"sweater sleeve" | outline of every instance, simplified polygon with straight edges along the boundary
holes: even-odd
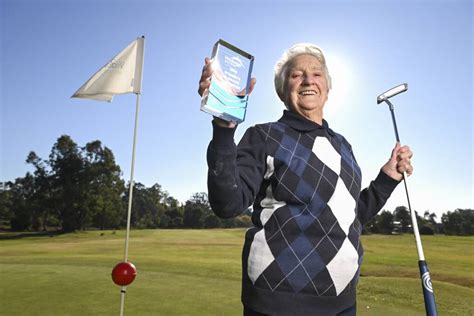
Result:
[[[359,197],[358,205],[357,210],[358,218],[362,225],[366,224],[373,217],[377,214],[384,205],[399,182],[391,178],[382,171],[381,170],[375,180],[370,183],[369,187],[365,188],[361,193]]]
[[[233,138],[236,129],[223,128],[213,123],[213,138],[208,147],[207,153],[208,173],[208,191],[209,201],[212,209],[216,215],[222,218],[231,218],[239,215],[249,207],[253,202],[260,187],[265,170],[265,144],[263,135],[256,127],[252,127],[247,130],[241,140],[238,146],[235,145]]]

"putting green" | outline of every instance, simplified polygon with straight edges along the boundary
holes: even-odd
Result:
[[[92,231],[51,237],[31,237],[6,240],[7,234],[0,234],[0,295],[2,302],[1,315],[117,315],[119,308],[121,288],[113,284],[110,274],[113,267],[122,258],[124,232],[105,232]],[[240,259],[244,230],[235,229],[231,230],[153,230],[133,231],[130,246],[130,260],[137,266],[138,275],[134,283],[128,287],[126,298],[126,314],[131,315],[241,315],[240,292]],[[413,236],[374,236],[363,236],[366,255],[363,271],[358,290],[358,315],[425,315],[420,282],[417,274],[416,253],[412,253]],[[439,253],[427,255],[430,265],[438,308],[440,315],[474,315],[474,308],[471,303],[474,296],[472,262],[473,238],[436,236],[426,241],[427,248],[438,245]],[[438,269],[448,267],[450,271],[443,271]],[[442,275],[442,282],[435,278]]]

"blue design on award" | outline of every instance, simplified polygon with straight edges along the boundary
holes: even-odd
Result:
[[[233,118],[234,120],[239,121],[244,119],[247,105],[248,95],[234,95],[228,92],[224,89],[220,87],[218,83],[212,81],[209,91],[209,96],[207,101],[207,105],[220,112],[225,113]]]

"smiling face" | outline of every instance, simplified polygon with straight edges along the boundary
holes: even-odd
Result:
[[[309,55],[299,55],[290,62],[287,72],[287,78],[285,84],[285,94],[284,101],[286,105],[291,111],[296,112],[321,125],[324,104],[327,101],[329,89],[324,67],[316,57]]]

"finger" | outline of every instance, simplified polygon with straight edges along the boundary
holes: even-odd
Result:
[[[200,85],[209,86],[211,81],[211,77],[207,77],[203,76],[200,78],[199,85],[202,86]]]
[[[204,80],[208,80],[212,75],[213,71],[211,66],[208,64],[203,67],[202,74],[200,80],[200,81]]]
[[[251,78],[250,84],[249,87],[249,94],[251,94],[254,88],[257,81],[256,78]]]
[[[398,172],[402,174],[404,173],[408,175],[409,176],[413,174],[413,168],[411,167],[401,167],[397,169]]]
[[[201,81],[199,84],[198,93],[201,97],[202,96],[204,92],[208,89],[210,85],[210,81]]]
[[[408,146],[402,146],[399,151],[399,153],[410,153],[408,154],[413,155],[413,152],[412,152],[410,147]]]
[[[211,59],[207,57],[205,59],[205,63],[202,70],[202,74],[201,78],[206,78],[211,76],[212,74],[212,59]]]
[[[206,89],[208,89],[210,87],[210,83],[211,83],[209,79],[201,78],[200,82],[199,83],[198,92],[202,97],[202,95]]]
[[[399,173],[403,173],[405,172],[409,175],[411,175],[413,172],[413,167],[411,163],[412,162],[407,161],[403,161],[397,164],[397,170]]]
[[[201,97],[207,88],[208,89],[210,85],[210,79],[212,75],[212,69],[211,65],[213,60],[207,57],[206,57],[204,61],[205,61],[199,83],[198,92],[198,93]]]
[[[390,160],[394,160],[396,161],[397,159],[397,155],[401,145],[400,144],[398,141],[392,151]]]
[[[413,154],[410,152],[399,152],[398,156],[397,154],[397,159],[398,161],[405,160],[410,160],[412,158]]]
[[[413,174],[413,168],[411,167],[407,169],[406,172],[407,175],[410,176]]]
[[[405,146],[401,147],[398,153],[397,157],[397,161],[405,160],[410,161],[410,160],[413,156],[413,152],[411,150],[408,146]]]

